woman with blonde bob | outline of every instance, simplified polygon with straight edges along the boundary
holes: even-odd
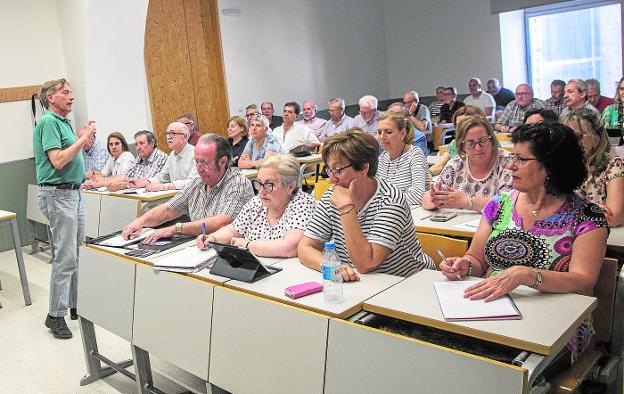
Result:
[[[421,149],[412,145],[414,138],[414,132],[411,124],[402,114],[391,112],[385,112],[380,115],[377,128],[378,140],[384,150],[379,159],[377,176],[391,183],[405,193],[408,204],[412,207],[417,207],[421,205],[422,199],[430,178],[426,159]]]
[[[227,127],[227,133],[229,138],[227,140],[232,148],[233,165],[238,167],[238,161],[244,150],[248,141],[249,141],[247,120],[240,116],[233,116],[228,120]]]
[[[297,257],[297,246],[316,208],[316,202],[311,195],[303,192],[298,188],[300,163],[292,156],[287,154],[279,154],[270,157],[260,162],[258,176],[252,183],[258,194],[247,203],[232,223],[207,236],[201,235],[197,238],[197,245],[201,250],[209,247],[208,242],[224,243],[247,248],[255,255],[269,257]]]
[[[470,116],[459,122],[457,134],[458,157],[451,160],[444,168],[436,185],[425,193],[422,205],[425,209],[448,208],[456,208],[480,211],[492,196],[511,189],[512,177],[509,167],[510,154],[501,148],[490,123],[482,116]]]
[[[624,224],[624,164],[622,158],[610,155],[610,145],[606,131],[598,114],[590,110],[582,108],[573,111],[564,118],[562,123],[570,127],[579,136],[581,146],[584,152],[588,174],[587,178],[580,189],[589,200],[603,208],[609,226],[616,227]]]

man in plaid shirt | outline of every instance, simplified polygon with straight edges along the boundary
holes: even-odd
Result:
[[[522,124],[524,119],[525,113],[530,110],[536,109],[545,108],[544,102],[533,97],[533,91],[530,85],[526,84],[519,84],[515,91],[515,95],[516,99],[509,103],[506,107],[501,117],[497,121],[495,128],[498,132],[511,133],[517,126]]]

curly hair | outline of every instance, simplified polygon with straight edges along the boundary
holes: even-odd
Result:
[[[544,167],[547,176],[544,185],[547,193],[553,195],[571,195],[576,189],[580,187],[587,177],[587,170],[584,160],[584,154],[579,142],[579,138],[570,127],[557,123],[538,123],[534,125],[522,125],[517,128],[512,135],[512,144],[528,142],[530,150],[540,164]]]

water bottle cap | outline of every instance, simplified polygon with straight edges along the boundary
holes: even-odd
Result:
[[[325,249],[335,249],[335,243],[332,241],[328,241],[330,242],[326,242],[324,246]]]

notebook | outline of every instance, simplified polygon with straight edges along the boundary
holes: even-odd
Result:
[[[511,298],[507,296],[486,303],[482,300],[471,300],[464,297],[464,289],[479,282],[481,280],[465,280],[463,281],[438,281],[433,283],[436,292],[443,316],[445,321],[469,321],[492,320],[517,320],[522,319],[522,315]]]

